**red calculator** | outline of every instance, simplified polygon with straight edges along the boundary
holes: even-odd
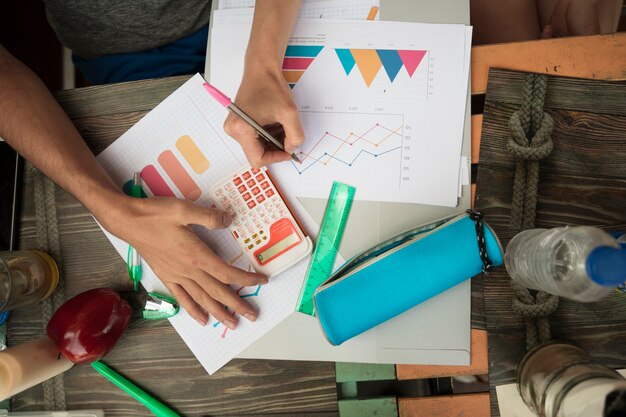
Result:
[[[279,274],[311,253],[313,245],[311,240],[303,231],[272,181],[267,168],[253,168],[246,166],[235,174],[220,182],[210,192],[217,207],[228,212],[232,216],[233,220],[229,228],[233,236],[257,272],[272,276]]]

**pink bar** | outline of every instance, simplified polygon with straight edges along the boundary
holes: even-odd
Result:
[[[166,150],[161,153],[158,158],[159,163],[186,199],[194,201],[198,199],[201,194],[201,190],[178,160],[171,150]]]
[[[311,63],[313,62],[314,58],[284,58],[283,63],[282,70],[306,70]]]
[[[144,182],[155,196],[166,197],[175,197],[174,193],[161,176],[153,165],[147,165],[142,169],[141,173],[141,177]]]

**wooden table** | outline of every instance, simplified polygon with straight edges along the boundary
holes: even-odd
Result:
[[[549,78],[544,109],[554,120],[553,140],[554,148],[550,156],[541,162],[536,222],[536,227],[548,228],[569,225],[593,225],[612,230],[626,230],[626,91],[626,81],[612,82],[573,79],[553,76]],[[526,73],[491,69],[486,97],[475,206],[483,212],[505,246],[518,230],[509,227],[515,159],[505,149],[509,135],[508,120],[521,104],[521,93]],[[582,347],[599,362],[611,368],[626,368],[626,294],[615,294],[595,303],[579,303],[561,298],[558,310],[551,317],[553,339],[572,341]],[[512,312],[510,278],[503,267],[484,279],[484,303],[489,342],[490,382],[492,389],[492,416],[499,416],[494,389],[497,385],[515,382],[515,367],[526,351],[524,319]]]
[[[208,376],[168,322],[132,322],[127,333],[107,359],[109,363],[184,415],[333,416],[338,414],[335,363],[252,360],[234,360],[213,376]],[[188,77],[172,78],[86,88],[58,93],[57,97],[95,154],[100,152],[185,81]],[[56,189],[57,209],[66,299],[93,286],[108,286],[120,290],[130,289],[124,263],[86,210],[63,190]],[[68,409],[102,408],[108,416],[151,415],[148,411],[122,392],[110,385],[88,367],[76,367],[65,374],[65,388]],[[429,378],[457,374],[486,374],[486,322],[483,307],[483,280],[477,279],[472,282],[472,367],[441,367],[397,366],[397,379]],[[535,45],[523,43],[506,48],[501,45],[473,48],[472,94],[485,93],[488,66],[503,66],[503,50],[513,49],[537,56]],[[459,408],[455,399],[399,399],[395,410],[402,416],[418,416],[421,410],[447,410],[451,413],[482,416],[483,395],[479,402],[461,401]],[[575,44],[581,40],[542,41],[541,46],[561,65],[546,67],[546,72],[570,71],[572,75],[585,76],[577,62],[585,56]],[[9,344],[18,344],[44,333],[44,327],[38,309],[15,311],[9,326]],[[22,248],[37,248],[32,190],[32,176],[26,175],[20,242]],[[12,405],[15,411],[42,410],[42,387],[36,387],[15,397]],[[491,359],[492,384],[510,381],[510,359],[504,362],[505,372]],[[478,146],[480,142],[482,115],[472,117],[473,162],[478,163]],[[540,70],[535,61],[520,59],[512,64],[514,69]],[[585,43],[597,45],[591,51],[608,50],[606,38],[590,37]],[[613,38],[613,56],[624,53],[625,36]],[[594,75],[605,77],[616,76],[616,71],[604,65],[594,71]],[[507,354],[503,351],[489,353],[493,359]]]
[[[105,361],[185,416],[212,415],[297,416],[328,417],[337,415],[335,364],[330,362],[308,362],[235,359],[211,377],[207,374],[168,321],[135,320],[131,323],[125,335]],[[100,152],[189,77],[172,78],[79,89],[60,93],[57,97],[95,154]],[[90,288],[106,286],[119,290],[130,290],[130,284],[124,263],[86,209],[67,193],[57,187],[56,192],[58,225],[62,257],[61,261],[66,299]],[[107,416],[151,416],[149,411],[101,377],[90,366],[76,366],[64,375],[67,409],[104,409]],[[8,326],[8,339],[11,346],[45,333],[40,310],[35,307],[15,312]],[[25,182],[23,214],[20,232],[20,247],[25,248],[37,247],[32,196],[33,187],[32,176],[27,174]],[[40,385],[14,397],[12,404],[14,411],[41,410],[43,394]]]

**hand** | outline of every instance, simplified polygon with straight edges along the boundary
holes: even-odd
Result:
[[[281,71],[261,70],[254,70],[244,72],[243,79],[234,102],[258,123],[263,126],[280,123],[283,127],[285,135],[284,141],[285,151],[269,149],[258,139],[255,130],[239,117],[231,112],[228,116],[224,125],[225,132],[239,142],[251,166],[257,168],[274,163],[291,159],[291,154],[304,140],[304,133],[301,125],[297,108],[293,100],[289,86],[282,76]]]
[[[210,250],[191,229],[190,225],[197,224],[212,230],[227,227],[232,220],[227,213],[217,209],[201,207],[189,201],[172,198],[161,198],[139,199],[126,197],[122,206],[126,215],[120,216],[114,214],[109,218],[117,220],[112,227],[103,220],[103,225],[114,234],[133,245],[155,273],[167,287],[180,305],[197,321],[204,326],[208,323],[208,313],[232,330],[237,326],[237,318],[233,313],[239,314],[251,321],[256,321],[257,314],[250,304],[243,300],[230,288],[229,284],[248,286],[265,284],[269,281],[263,274],[251,273],[229,265]]]

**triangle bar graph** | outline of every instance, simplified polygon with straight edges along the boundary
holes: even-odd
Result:
[[[290,88],[293,89],[304,73],[322,50],[324,46],[314,45],[289,45],[286,50],[282,68],[282,72],[285,79],[289,84]]]
[[[404,66],[410,78],[412,77],[422,61],[427,52],[426,50],[395,50],[373,49],[334,49],[341,63],[346,75],[350,75],[354,67],[357,67],[366,85],[369,87],[379,72],[382,67],[384,70],[392,83],[400,71]]]

